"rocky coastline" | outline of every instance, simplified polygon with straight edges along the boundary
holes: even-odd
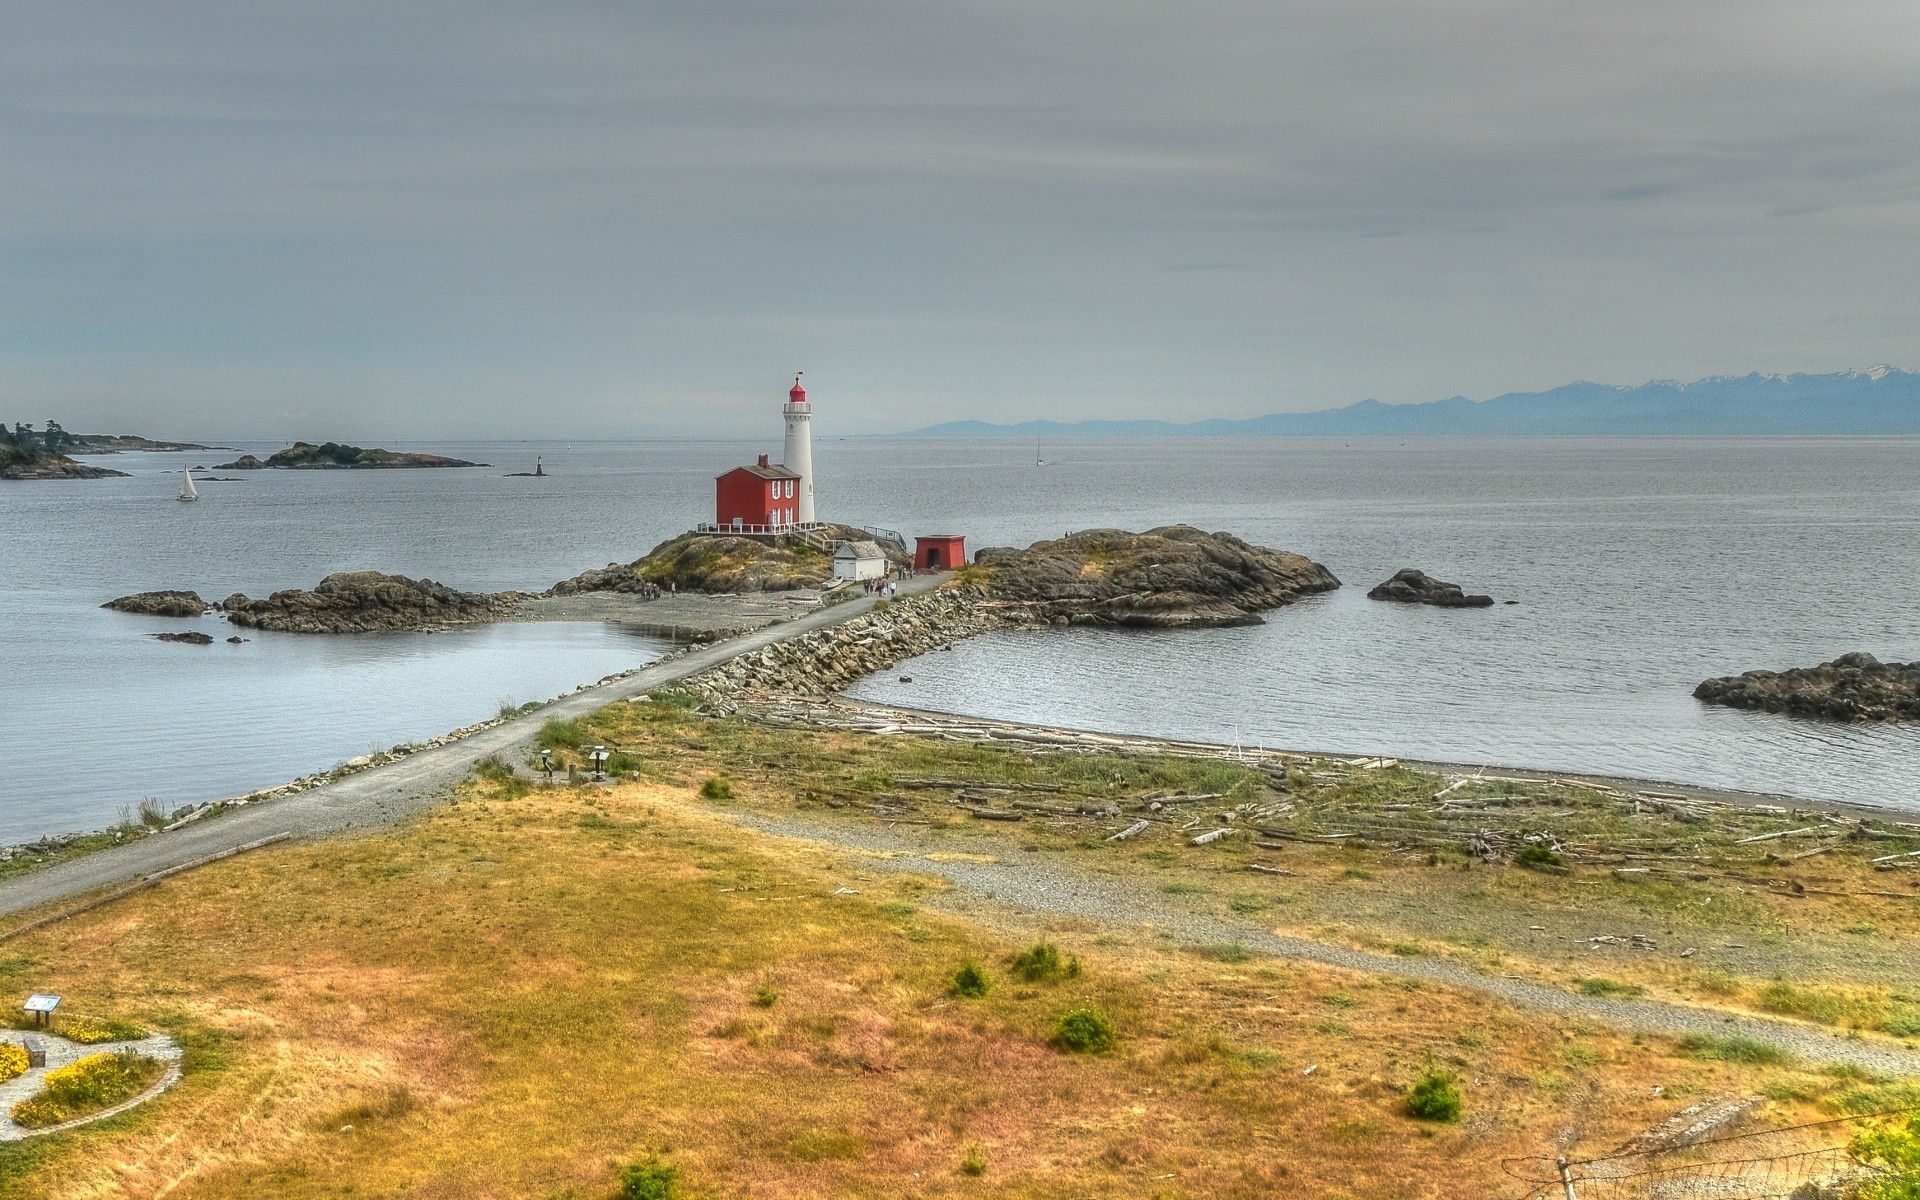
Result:
[[[1422,604],[1440,607],[1490,607],[1495,603],[1491,596],[1480,594],[1466,594],[1459,585],[1434,579],[1416,568],[1405,568],[1367,593],[1369,599],[1394,602]]]
[[[1330,571],[1300,556],[1251,545],[1229,535],[1172,525],[1138,534],[1115,530],[1085,531],[1026,549],[985,551],[957,584],[877,606],[860,617],[740,656],[683,684],[710,712],[730,713],[749,700],[767,696],[825,696],[907,659],[948,648],[958,640],[1001,629],[1037,629],[1063,625],[1118,627],[1193,628],[1259,622],[1259,611],[1340,586]]]
[[[1751,710],[1850,722],[1895,722],[1920,718],[1920,661],[1908,663],[1883,663],[1870,653],[1855,651],[1814,667],[1793,668],[1785,671],[1754,670],[1739,675],[1707,679],[1694,688],[1693,697],[1706,703]]]

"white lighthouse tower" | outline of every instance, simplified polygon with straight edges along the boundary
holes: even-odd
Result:
[[[811,441],[810,422],[812,410],[801,382],[801,374],[797,372],[795,383],[790,391],[788,401],[784,407],[785,429],[784,467],[799,476],[798,489],[797,522],[803,524],[815,523],[814,475],[811,463]]]

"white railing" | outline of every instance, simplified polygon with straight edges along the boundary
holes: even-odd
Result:
[[[694,532],[702,534],[737,534],[745,536],[758,536],[779,535],[802,536],[824,529],[824,523],[813,522],[770,525],[764,524],[729,524],[701,523],[695,526]]]

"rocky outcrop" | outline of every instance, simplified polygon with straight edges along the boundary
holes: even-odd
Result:
[[[164,642],[198,645],[212,645],[214,640],[212,636],[200,631],[186,631],[182,632],[164,632],[149,635],[156,640]]]
[[[524,596],[515,592],[486,594],[464,593],[431,581],[367,571],[336,573],[325,578],[311,590],[282,590],[258,601],[239,593],[227,598],[221,606],[234,624],[265,630],[301,633],[347,633],[427,629],[495,620],[509,613]]]
[[[714,593],[768,592],[820,587],[833,577],[831,553],[791,537],[780,542],[749,537],[687,533],[658,545],[644,557],[627,565],[612,563],[553,585],[544,595],[561,596],[598,591],[645,593],[651,588]],[[841,541],[873,539],[874,534],[851,526],[828,524],[818,534],[831,545]],[[890,544],[884,548],[895,566],[910,562],[902,547]]]
[[[1368,599],[1409,603],[1415,603],[1443,607],[1489,607],[1495,603],[1489,595],[1467,594],[1458,585],[1434,579],[1414,568],[1405,568],[1368,592]]]
[[[1172,525],[1137,533],[1111,529],[1082,531],[1021,550],[988,547],[975,555],[984,584],[993,597],[1023,604],[1032,618],[1072,624],[1173,628],[1260,623],[1259,612],[1341,586],[1325,567],[1297,554],[1251,545],[1227,533],[1208,533],[1186,525]]]
[[[980,587],[950,587],[884,604],[857,618],[742,655],[688,680],[683,687],[699,696],[709,711],[729,713],[754,694],[818,696],[837,692],[865,676],[972,635],[1032,623],[1023,606],[994,602]]]
[[[23,481],[31,480],[96,479],[114,477],[126,477],[127,473],[80,463],[61,454],[42,450],[30,452],[14,450],[10,447],[0,446],[0,479]]]
[[[265,461],[249,453],[232,462],[218,465],[214,470],[307,469],[367,469],[445,467],[470,467],[486,465],[435,454],[397,452],[330,442],[317,445],[298,441],[292,446],[272,454]]]
[[[209,606],[195,591],[157,590],[128,595],[107,602],[100,607],[116,611],[134,614],[186,618],[197,617],[208,611]]]
[[[1843,721],[1896,721],[1920,717],[1920,663],[1882,663],[1870,653],[1856,651],[1815,667],[1796,668],[1781,672],[1754,670],[1735,676],[1711,678],[1698,685],[1692,695],[1703,702],[1731,707]]]

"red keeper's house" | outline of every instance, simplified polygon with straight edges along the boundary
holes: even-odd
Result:
[[[921,535],[916,537],[915,566],[920,569],[937,571],[955,569],[966,564],[965,538],[960,535]]]
[[[716,478],[716,525],[723,531],[761,532],[796,525],[798,509],[798,483],[802,476],[781,466],[770,465],[769,456],[762,454],[756,465],[737,467]]]

